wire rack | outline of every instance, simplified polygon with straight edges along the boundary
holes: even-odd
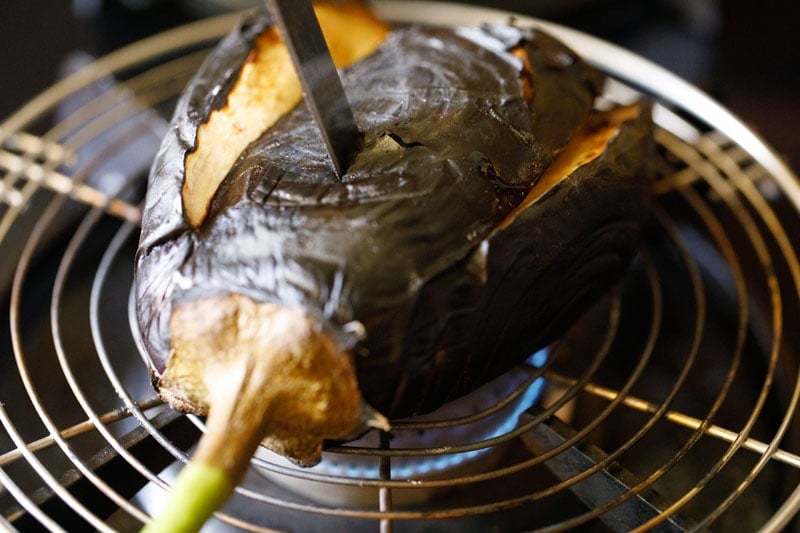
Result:
[[[439,530],[610,530],[781,529],[793,524],[800,502],[800,440],[795,413],[799,391],[797,322],[800,318],[798,249],[792,238],[800,227],[800,191],[793,175],[753,133],[705,95],[654,65],[606,43],[568,29],[518,17],[545,26],[611,77],[607,98],[624,102],[643,93],[656,100],[658,158],[657,203],[638,257],[626,279],[537,360],[515,370],[512,384],[472,398],[468,413],[447,411],[422,420],[397,421],[392,435],[376,434],[359,443],[330,445],[324,454],[334,470],[298,470],[262,452],[229,504],[211,522],[208,529],[392,531]],[[214,42],[233,25],[236,16],[223,16],[170,31],[90,63],[30,102],[0,126],[0,298],[8,318],[0,327],[0,526],[22,530],[137,530],[157,508],[179,467],[186,462],[203,429],[202,420],[173,412],[154,396],[129,317],[132,269],[145,176],[178,94]],[[478,8],[406,2],[376,2],[376,9],[389,20],[460,24],[508,20],[509,14]],[[456,457],[465,464],[433,473],[403,470],[409,461]],[[498,433],[484,433],[485,420],[502,415],[511,421]],[[535,384],[537,402],[524,404]],[[314,496],[340,491],[341,499]]]

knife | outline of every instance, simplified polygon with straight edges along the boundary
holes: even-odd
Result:
[[[290,53],[300,80],[305,100],[311,111],[323,138],[337,177],[341,178],[354,158],[361,145],[362,141],[339,76],[328,49],[310,0],[266,0],[267,7],[275,18],[281,35]]]

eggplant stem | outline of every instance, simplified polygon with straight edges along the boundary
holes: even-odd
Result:
[[[230,388],[219,391],[221,397],[213,398],[206,424],[206,430],[190,463],[179,473],[166,505],[160,515],[143,530],[147,532],[197,532],[209,517],[228,500],[235,487],[244,476],[250,461],[264,435],[270,401],[259,394],[258,370],[247,364],[246,358],[233,364],[231,369],[233,376],[228,382]]]
[[[206,464],[195,461],[187,465],[179,474],[161,514],[142,529],[143,533],[173,533],[198,531],[215,510],[222,506],[233,491],[235,484],[231,482],[228,473],[218,466]]]
[[[350,354],[344,351],[304,311],[251,300],[243,295],[232,294],[220,297],[197,300],[175,308],[170,321],[173,351],[159,382],[160,392],[174,407],[205,406],[207,410],[206,430],[189,464],[180,475],[163,515],[153,522],[153,531],[195,531],[227,498],[245,474],[259,443],[305,467],[320,460],[323,440],[327,438],[345,438],[368,426],[388,427],[386,420],[364,404],[359,392]],[[190,520],[182,517],[188,514],[193,515]]]

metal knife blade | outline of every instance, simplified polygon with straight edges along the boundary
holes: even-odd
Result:
[[[302,85],[304,97],[322,134],[337,177],[342,177],[361,145],[361,137],[356,126],[353,114],[321,30],[310,0],[266,0],[267,7],[276,19],[280,33],[288,48]]]

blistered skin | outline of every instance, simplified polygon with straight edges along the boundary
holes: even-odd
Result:
[[[137,267],[137,313],[154,374],[162,374],[170,351],[168,321],[173,306],[202,297],[238,293],[258,301],[303,308],[354,357],[359,386],[366,402],[389,417],[428,411],[499,374],[557,336],[585,305],[622,273],[634,250],[639,227],[647,212],[648,183],[644,166],[648,123],[646,112],[623,128],[602,155],[553,188],[503,226],[590,113],[599,85],[598,76],[558,42],[530,30],[502,27],[465,31],[414,27],[397,30],[375,53],[343,72],[343,82],[365,145],[340,182],[334,176],[321,138],[305,105],[299,105],[243,152],[217,191],[206,219],[199,228],[191,228],[182,216],[180,199],[184,154],[193,148],[194,133],[216,102],[203,94],[224,93],[256,32],[253,26],[230,37],[186,91],[151,177]]]

